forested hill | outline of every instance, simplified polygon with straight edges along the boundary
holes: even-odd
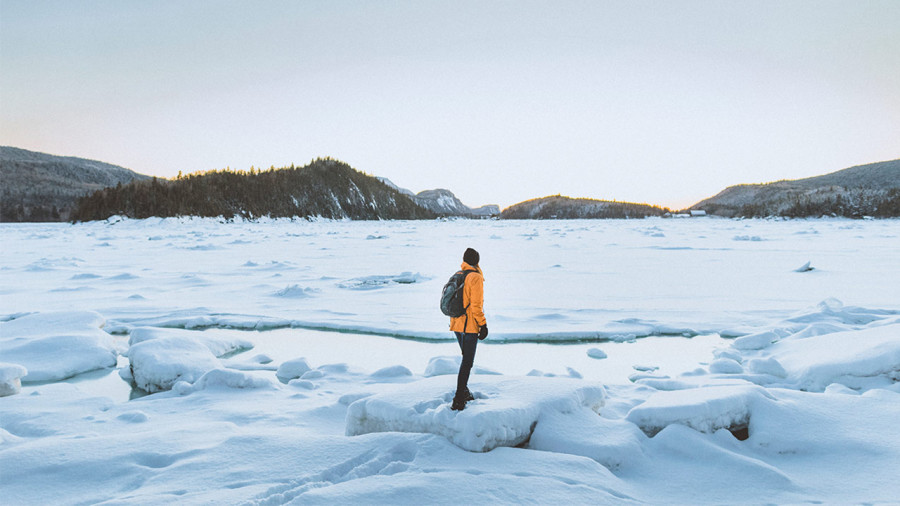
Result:
[[[661,216],[667,213],[668,209],[650,205],[579,198],[578,199],[557,195],[526,201],[512,206],[502,211],[501,219],[586,219],[609,218],[643,218],[651,216]]]
[[[783,216],[788,217],[818,217],[824,215],[852,217],[872,216],[879,217],[900,217],[900,159],[852,167],[828,174],[799,180],[787,180],[764,184],[746,184],[729,187],[713,197],[695,204],[691,209],[702,209],[712,214],[730,217],[740,216],[751,217]]]
[[[216,216],[253,218],[262,216],[279,217],[320,217],[334,219],[375,220],[382,219],[432,219],[435,214],[415,204],[410,198],[376,179],[352,168],[345,163],[327,158],[315,160],[306,166],[256,171],[215,171],[178,177],[173,180],[150,179],[100,190],[81,199],[72,217],[73,221],[101,220],[117,215],[135,218],[184,216],[188,215],[212,217]]]
[[[3,145],[0,149],[0,178],[2,182],[2,204],[0,208],[0,222],[40,221],[64,221],[68,219],[78,199],[88,193],[102,188],[149,177],[119,166],[97,161],[74,157],[51,155]]]

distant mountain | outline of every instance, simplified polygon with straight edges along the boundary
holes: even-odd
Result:
[[[2,145],[0,149],[0,179],[2,183],[2,200],[0,204],[0,222],[32,221],[66,221],[79,198],[89,193],[102,188],[150,178],[122,167],[88,159],[50,155]]]
[[[704,210],[709,214],[731,217],[739,216],[750,217],[782,216],[791,217],[805,217],[831,215],[851,217],[872,216],[881,217],[900,216],[900,159],[857,166],[820,176],[796,180],[787,180],[764,184],[746,184],[729,187],[713,197],[703,200],[689,208],[695,210]]]
[[[501,219],[586,219],[609,218],[644,218],[650,216],[661,216],[667,213],[667,209],[649,205],[578,198],[578,199],[557,195],[526,201],[504,209],[500,215]]]
[[[493,205],[488,205],[473,209],[463,204],[451,191],[444,189],[436,189],[422,191],[415,195],[414,199],[417,204],[441,216],[476,217],[486,217],[495,216],[500,214],[499,206]]]
[[[480,207],[472,209],[472,214],[479,217],[499,217],[501,211],[498,205],[485,205]]]
[[[460,201],[450,190],[442,189],[426,190],[415,194],[411,191],[397,186],[387,178],[379,177],[378,179],[395,189],[411,197],[420,206],[440,216],[475,217],[488,217],[500,215],[499,205],[486,205],[474,209],[467,206]]]
[[[389,179],[385,177],[376,177],[377,179],[392,188],[410,197],[415,197],[415,194],[411,191],[407,189],[399,187],[395,184]]]
[[[263,216],[369,220],[396,219],[434,219],[436,214],[420,207],[407,195],[379,180],[354,169],[345,163],[329,158],[315,160],[306,166],[256,171],[214,171],[180,177],[174,180],[144,180],[102,190],[82,199],[72,216],[73,220],[82,221],[105,219],[117,214],[132,218],[165,217],[188,215],[213,217],[217,216],[254,218]]]

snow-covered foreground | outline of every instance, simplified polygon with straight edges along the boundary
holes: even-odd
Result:
[[[0,278],[0,492],[4,504],[134,503],[556,503],[872,503],[897,501],[900,485],[895,478],[900,449],[900,270],[900,221],[742,221],[688,220],[521,222],[303,222],[221,223],[216,220],[129,220],[87,224],[1,225]],[[470,387],[476,398],[463,412],[449,411],[458,361],[437,296],[468,245],[481,251],[490,339],[480,346]],[[104,395],[100,379],[150,395]]]

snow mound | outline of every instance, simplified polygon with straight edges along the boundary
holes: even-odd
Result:
[[[302,287],[296,284],[292,284],[284,288],[273,293],[272,295],[277,297],[294,298],[306,298],[314,296],[317,290],[309,287]]]
[[[371,378],[389,378],[408,377],[412,376],[412,372],[407,368],[401,365],[396,365],[394,366],[389,366],[378,370],[371,374]]]
[[[407,384],[397,385],[382,392],[359,400],[350,404],[346,418],[346,435],[351,436],[377,432],[402,432],[429,433],[443,436],[461,448],[475,452],[484,452],[502,446],[516,446],[528,440],[546,413],[572,414],[583,410],[598,413],[605,401],[606,393],[602,385],[567,378],[501,377],[483,377],[468,385],[475,398],[461,413],[449,409],[455,386],[445,378],[435,377]]]
[[[306,359],[301,357],[284,362],[277,368],[276,377],[283,382],[288,382],[293,379],[299,378],[311,370],[311,368]]]
[[[446,375],[458,375],[461,360],[461,356],[438,356],[430,359],[423,375],[427,377]],[[475,364],[472,369],[471,373],[477,375],[496,375],[501,374],[493,370]]]
[[[709,369],[710,373],[717,374],[739,374],[744,372],[743,368],[739,362],[731,358],[726,358],[722,357],[715,360],[710,364]]]
[[[196,391],[218,388],[243,389],[268,389],[277,388],[274,382],[267,378],[259,377],[240,371],[225,369],[214,369],[201,376],[193,385],[191,390]]]
[[[245,340],[203,332],[174,329],[138,328],[133,330],[129,342],[131,346],[127,353],[131,364],[130,371],[131,379],[138,388],[152,393],[171,389],[179,381],[193,383],[209,371],[223,367],[222,362],[216,358],[239,350],[252,348],[252,343]]]
[[[655,393],[643,403],[631,409],[625,418],[640,427],[643,432],[652,437],[668,426],[674,424],[684,425],[705,433],[713,433],[720,429],[734,430],[748,427],[753,404],[763,399],[774,399],[764,388],[753,385],[737,385],[733,386],[713,386],[680,390],[662,391]]]
[[[424,377],[431,377],[443,375],[457,374],[459,369],[459,365],[461,361],[460,357],[439,356],[431,358],[428,363],[424,372]]]
[[[747,367],[751,372],[759,374],[766,374],[781,378],[786,378],[787,373],[782,365],[774,357],[770,357],[763,359],[752,359],[748,361]]]
[[[27,374],[20,380],[25,382],[58,381],[86,372],[116,366],[117,353],[112,336],[101,330],[105,322],[104,318],[95,312],[81,311],[34,313],[5,322],[0,322],[0,356],[5,362],[20,365],[27,369]]]
[[[864,325],[896,315],[896,311],[872,309],[852,306],[845,306],[842,301],[834,298],[829,298],[820,302],[813,308],[807,309],[792,317],[785,320],[785,323],[804,324],[829,323],[843,325]]]
[[[604,359],[609,356],[602,350],[598,348],[592,348],[587,351],[587,355],[591,358],[598,359]]]
[[[802,266],[796,269],[795,268],[795,272],[808,272],[814,270],[815,268],[811,266],[811,262],[809,261]]]
[[[171,389],[179,381],[192,383],[210,371],[224,366],[204,344],[190,339],[169,336],[160,337],[135,344],[129,350],[127,355],[131,363],[130,371],[133,381],[138,388],[152,393]]]
[[[21,390],[21,378],[27,374],[27,369],[21,365],[5,363],[0,363],[0,397],[18,394]]]

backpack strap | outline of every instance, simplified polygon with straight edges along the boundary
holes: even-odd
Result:
[[[468,309],[471,305],[471,301],[470,304],[464,307],[466,319],[464,325],[463,334],[465,334],[468,326],[468,318],[469,320]],[[463,291],[465,286],[465,281],[470,273],[478,272],[475,270],[464,270],[460,272],[464,273],[462,284]]]

